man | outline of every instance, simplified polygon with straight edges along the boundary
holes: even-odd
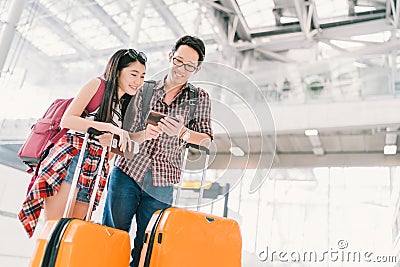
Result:
[[[137,109],[131,129],[136,132],[145,130],[145,136],[151,136],[158,133],[158,138],[145,140],[140,147],[139,153],[131,160],[119,157],[111,174],[108,183],[108,191],[103,218],[103,224],[123,230],[129,231],[133,217],[136,215],[137,230],[133,248],[131,266],[138,266],[145,230],[152,215],[156,210],[167,208],[172,204],[173,192],[173,185],[179,182],[182,163],[181,154],[187,142],[209,147],[212,137],[210,111],[211,107],[209,96],[203,89],[189,86],[188,79],[200,70],[205,54],[204,42],[194,36],[183,36],[176,43],[169,55],[170,68],[166,77],[162,80],[157,81],[152,98],[150,102],[149,110],[171,115],[179,119],[177,120],[165,116],[157,126],[148,125],[143,121],[142,111],[143,87],[137,91],[134,105]],[[190,90],[196,90],[197,101],[194,114],[194,118],[190,118],[190,112],[187,104],[190,99]]]

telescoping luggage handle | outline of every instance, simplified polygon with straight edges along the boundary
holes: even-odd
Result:
[[[203,151],[207,154],[206,155],[204,166],[202,169],[202,176],[201,181],[200,190],[197,203],[197,211],[199,211],[204,192],[204,188],[206,172],[209,160],[209,157],[210,153],[208,148],[203,146],[198,145],[189,143],[186,144],[186,145],[183,162],[181,172],[181,177],[177,191],[175,202],[176,206],[180,197],[183,180],[182,177],[183,177],[183,173],[185,169],[187,161],[188,153],[188,151],[190,147],[198,150]]]
[[[91,127],[90,127],[85,134],[84,140],[82,146],[79,156],[77,166],[75,170],[73,179],[71,184],[71,188],[69,193],[66,207],[64,213],[63,217],[67,218],[72,216],[72,211],[75,204],[75,189],[77,188],[78,182],[82,167],[85,152],[87,147],[88,139],[94,136],[98,136],[104,133],[103,131],[99,131]],[[95,200],[99,186],[101,174],[107,150],[107,147],[103,147],[100,162],[97,169],[97,172],[94,186],[90,200],[89,207],[85,219],[86,221],[90,221],[94,205]]]

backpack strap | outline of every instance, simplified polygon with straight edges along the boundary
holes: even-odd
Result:
[[[156,81],[154,80],[148,80],[150,81],[145,81],[143,85],[142,102],[142,118],[141,116],[142,122],[142,124],[143,126],[149,111],[150,105],[150,103],[154,93],[154,89],[156,85]]]
[[[190,110],[189,117],[188,129],[189,127],[192,131],[194,127],[194,115],[197,107],[198,101],[198,91],[197,87],[196,87],[190,83],[188,83],[189,87],[189,106]]]
[[[143,87],[142,108],[142,124],[144,125],[145,120],[149,111],[151,99],[152,99],[154,93],[154,89],[156,85],[156,81],[152,80],[149,80],[144,82]],[[188,127],[193,130],[194,122],[194,115],[197,107],[198,101],[198,91],[197,87],[196,87],[190,83],[188,83],[189,89],[189,106],[190,110],[189,117],[189,122]]]

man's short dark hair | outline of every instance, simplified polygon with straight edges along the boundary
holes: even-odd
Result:
[[[205,54],[205,46],[203,41],[197,37],[188,35],[186,35],[177,40],[174,47],[173,46],[172,52],[175,53],[181,45],[186,45],[194,49],[198,54],[199,56],[198,65],[199,67],[204,60]]]

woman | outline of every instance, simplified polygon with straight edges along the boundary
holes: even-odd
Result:
[[[83,219],[86,214],[93,187],[92,181],[95,176],[96,170],[103,147],[107,147],[111,142],[112,134],[120,136],[119,146],[121,150],[125,149],[126,145],[130,143],[127,132],[121,129],[124,110],[126,104],[139,87],[143,85],[147,59],[144,53],[131,49],[120,49],[110,59],[102,78],[94,78],[81,89],[66,111],[61,122],[61,127],[71,129],[54,146],[47,157],[43,160],[38,177],[23,204],[22,209],[19,214],[19,218],[28,234],[31,238],[35,229],[42,207],[45,211],[45,220],[63,217],[64,211],[74,172],[82,145],[84,132],[90,127],[103,131],[110,132],[100,136],[98,144],[91,142],[86,150],[85,160],[82,166],[82,171],[76,191],[77,198],[71,217]],[[105,81],[105,89],[101,104],[97,110],[83,118],[81,115],[99,87]],[[106,182],[106,178],[109,170],[108,154],[102,170],[99,189],[96,196],[95,207],[98,204]],[[157,127],[152,127],[151,131],[147,131],[131,135],[131,139],[141,142],[145,139],[156,138],[159,132]]]

